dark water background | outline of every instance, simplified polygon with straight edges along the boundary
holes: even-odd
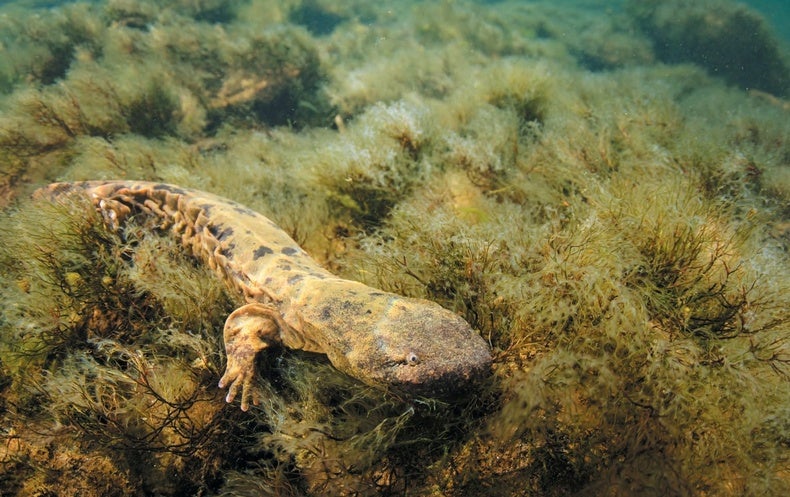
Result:
[[[786,0],[749,0],[746,4],[751,6],[760,12],[765,16],[776,31],[777,35],[783,39],[786,43],[790,43],[790,1]]]
[[[750,6],[760,12],[770,23],[778,37],[782,38],[790,46],[790,0],[747,0],[742,3]],[[561,4],[563,3],[584,5],[586,8],[599,6],[602,8],[611,8],[623,3],[619,0],[610,1],[602,0],[558,0],[554,3]],[[38,7],[52,7],[60,4],[71,3],[71,0],[62,0],[58,1],[48,0],[30,0],[26,1],[0,1],[0,6],[7,4],[14,3],[28,5]],[[480,0],[480,3],[486,3],[495,4],[501,0]],[[528,2],[531,0],[523,0]]]

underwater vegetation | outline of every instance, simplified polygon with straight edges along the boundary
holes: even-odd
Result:
[[[0,373],[0,495],[445,495],[449,496],[656,495],[787,495],[790,491],[790,125],[787,97],[787,51],[755,13],[734,2],[631,2],[603,14],[597,2],[382,2],[310,0],[193,1],[109,0],[36,9],[42,2],[13,2],[0,10]],[[390,291],[430,299],[463,316],[491,345],[496,363],[488,382],[453,399],[409,398],[371,388],[338,372],[320,355],[282,349],[262,355],[256,385],[263,402],[246,413],[225,402],[216,384],[226,363],[220,340],[224,321],[240,299],[151,220],[135,219],[113,232],[80,196],[57,204],[31,200],[28,193],[50,181],[107,178],[155,180],[212,191],[265,213],[333,273]]]

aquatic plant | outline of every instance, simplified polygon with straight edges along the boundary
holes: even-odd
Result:
[[[0,122],[0,157],[5,178],[40,177],[69,164],[71,142],[85,136],[111,138],[126,134],[156,138],[175,138],[192,141],[216,132],[221,123],[249,126],[285,124],[300,126],[316,122],[331,122],[332,113],[319,87],[324,72],[312,41],[298,28],[279,26],[264,30],[239,24],[231,31],[206,29],[206,25],[171,9],[151,10],[147,3],[114,3],[102,8],[65,5],[26,23],[27,15],[5,17],[0,32],[20,61],[59,64],[59,68],[11,67],[7,68],[8,96],[1,103],[4,112]],[[11,92],[23,74],[31,80]],[[47,36],[22,35],[27,30],[47,32]],[[49,36],[63,46],[52,47]]]
[[[223,446],[216,443],[226,420],[214,389],[206,390],[206,382],[214,383],[218,342],[212,326],[229,302],[211,275],[175,268],[172,246],[151,245],[162,240],[145,240],[121,245],[118,236],[108,231],[86,201],[75,201],[67,204],[47,207],[8,222],[9,237],[3,247],[3,258],[19,280],[17,286],[2,293],[4,311],[2,347],[4,362],[14,383],[10,394],[14,405],[7,418],[18,427],[24,418],[35,421],[48,436],[80,443],[99,443],[105,451],[116,450],[115,463],[106,469],[141,474],[149,481],[161,480],[175,468],[200,462],[205,468],[197,475],[178,479],[181,485],[200,486],[212,470],[210,461]],[[8,456],[22,461],[18,470],[34,478],[41,472],[24,448]],[[61,434],[46,425],[63,423],[73,429]],[[201,291],[197,300],[184,300],[189,288]],[[135,240],[134,231],[124,234],[127,241]],[[122,450],[129,450],[129,457],[118,457]],[[22,252],[28,255],[23,260],[14,256]],[[135,263],[128,267],[123,260]]]
[[[46,85],[52,84],[66,75],[73,61],[81,57],[98,56],[103,51],[100,42],[104,28],[92,6],[77,3],[52,11],[49,15],[41,16],[20,8],[12,10],[12,14],[3,16],[0,22],[0,38],[4,46],[3,56],[0,60],[0,93],[10,93],[16,85],[25,82],[35,82]]]

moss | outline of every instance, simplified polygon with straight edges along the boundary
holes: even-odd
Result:
[[[89,240],[108,240],[112,237],[98,225],[96,216],[72,217],[69,223],[58,223],[56,228],[35,223],[31,218],[27,219],[33,229],[25,233],[9,229],[3,257],[19,283],[4,293],[8,309],[14,309],[14,313],[9,313],[4,323],[9,329],[4,341],[4,348],[15,352],[17,356],[13,363],[7,362],[16,377],[30,367],[35,367],[61,357],[66,349],[81,345],[86,338],[86,324],[92,319],[90,309],[102,307],[111,309],[121,307],[119,300],[124,298],[124,290],[120,288],[118,293],[107,287],[113,281],[118,269],[117,263],[101,258],[109,253],[93,251]],[[51,218],[69,212],[68,208],[50,209],[39,214]],[[16,326],[15,323],[34,321],[35,334],[28,335],[29,325]],[[83,203],[70,207],[72,215],[82,211],[87,206]],[[98,300],[87,297],[96,291],[106,289]],[[61,261],[60,254],[71,254],[69,261]],[[117,329],[118,334],[130,333],[133,329]],[[26,304],[9,303],[21,298]],[[37,247],[38,251],[30,253],[29,247]],[[22,259],[18,254],[31,254]],[[92,302],[93,306],[84,304],[84,301]],[[129,306],[130,302],[125,301],[123,307]]]
[[[351,221],[364,230],[372,230],[381,224],[392,208],[430,166],[422,161],[422,153],[430,144],[432,130],[424,120],[424,113],[415,102],[401,101],[388,105],[374,106],[352,123],[339,139],[327,142],[325,149],[319,150],[310,158],[318,181],[329,190],[329,197],[334,207],[341,215],[350,217]]]
[[[5,47],[3,61],[0,65],[0,92],[10,92],[16,84],[34,81],[41,84],[50,85],[64,78],[75,59],[86,54],[97,56],[102,53],[100,41],[104,27],[97,20],[96,9],[86,4],[70,4],[54,9],[46,16],[36,15],[24,10],[15,10],[12,15],[4,16],[0,25],[0,39]]]
[[[234,113],[245,115],[251,114],[262,122],[272,125],[290,124],[300,126],[310,123],[329,121],[329,111],[318,88],[323,78],[323,70],[312,41],[298,29],[280,27],[261,32],[254,27],[242,30],[245,36],[237,43],[224,43],[223,50],[219,55],[225,68],[225,77],[210,106],[216,109],[227,109],[231,114],[221,119],[233,118]],[[216,72],[218,67],[206,67],[207,71]]]
[[[151,138],[175,133],[175,128],[172,122],[172,117],[176,112],[177,104],[174,98],[165,90],[160,82],[152,81],[139,97],[130,102],[125,112],[130,132]]]
[[[274,459],[254,471],[253,475],[267,475],[275,490],[290,494],[297,488],[312,494],[336,493],[350,490],[363,495],[404,491],[414,484],[414,478],[420,478],[420,468],[441,458],[442,448],[467,432],[475,416],[469,408],[467,417],[460,415],[469,404],[468,400],[446,404],[430,399],[418,399],[414,402],[406,402],[392,395],[376,391],[349,380],[326,365],[291,357],[282,361],[279,370],[288,388],[284,391],[268,390],[261,414],[272,431],[259,434],[259,449],[273,452]],[[238,477],[230,482],[230,489],[242,483]]]
[[[227,432],[217,391],[206,394],[206,383],[213,384],[218,373],[218,344],[214,329],[220,325],[230,303],[216,279],[206,271],[184,273],[184,255],[176,268],[174,247],[148,238],[133,243],[137,234],[133,225],[123,237],[132,245],[123,244],[116,234],[108,233],[88,203],[76,199],[68,204],[21,211],[14,227],[5,233],[4,255],[20,284],[3,292],[4,308],[15,310],[4,318],[2,352],[13,381],[8,394],[15,402],[8,419],[17,424],[26,418],[42,423],[44,432],[48,423],[60,423],[77,428],[65,437],[113,449],[117,457],[125,450],[131,451],[117,462],[144,485],[165,488],[164,481],[197,490],[215,470],[211,460],[224,450],[218,442]],[[185,300],[179,288],[203,289],[202,296],[212,299],[210,307],[199,300]],[[173,474],[200,461],[201,471],[174,479]],[[23,251],[30,256],[23,261],[13,256]],[[139,268],[148,268],[153,273],[140,274]],[[28,485],[36,479],[35,473],[28,477]],[[59,229],[52,231],[52,220]]]
[[[767,274],[744,262],[754,256],[751,243],[762,236],[731,220],[733,213],[722,207],[720,198],[701,195],[695,178],[658,164],[638,166],[644,145],[630,138],[624,150],[640,154],[622,156],[623,167],[584,176],[575,192],[557,178],[541,183],[541,176],[587,168],[590,161],[570,162],[567,168],[530,169],[531,184],[519,186],[545,198],[570,204],[566,210],[548,210],[533,218],[522,207],[465,192],[460,205],[458,191],[486,191],[482,185],[450,183],[446,174],[428,176],[429,183],[399,203],[383,231],[362,241],[362,261],[351,258],[347,273],[398,292],[431,298],[463,311],[471,322],[507,352],[499,371],[515,399],[489,420],[491,428],[502,436],[496,444],[476,440],[452,456],[457,473],[450,471],[442,484],[463,494],[489,487],[500,473],[477,458],[480,453],[510,461],[511,482],[529,482],[533,492],[546,493],[548,481],[557,493],[587,488],[609,475],[607,467],[613,459],[633,461],[633,465],[616,464],[638,485],[619,487],[621,491],[644,491],[644,485],[662,489],[716,487],[712,479],[699,479],[687,472],[680,480],[668,476],[684,467],[710,464],[712,460],[678,449],[664,467],[649,462],[679,444],[689,430],[721,429],[720,408],[706,404],[732,387],[740,392],[726,398],[742,407],[750,403],[741,374],[722,365],[740,361],[756,334],[772,344],[786,325],[774,284],[763,279]],[[768,371],[786,367],[777,355],[772,367],[763,363],[761,352],[748,359],[751,374],[774,385],[781,379]],[[729,461],[716,464],[716,471],[729,472],[746,462],[737,451],[727,451]],[[467,218],[457,209],[471,200],[486,216]],[[630,125],[645,139],[653,133],[636,118]],[[463,468],[482,467],[479,479],[465,480]],[[758,306],[766,320],[743,327]],[[558,143],[547,139],[532,145],[557,151]],[[545,134],[566,123],[556,117],[557,107]],[[681,428],[678,424],[697,418],[700,426]],[[632,434],[622,428],[632,422],[642,427]],[[667,432],[664,419],[667,415],[678,431]],[[710,449],[715,452],[728,443],[719,438]],[[608,422],[617,427],[617,434],[604,430]],[[715,385],[705,383],[711,374],[717,378]],[[582,136],[570,141],[578,145],[586,139]],[[539,153],[523,160],[542,160]],[[754,424],[765,418],[755,412]],[[654,456],[641,455],[649,446]],[[670,123],[680,124],[670,111]]]
[[[233,5],[216,0],[173,0],[162,2],[155,2],[148,0],[111,0],[104,8],[105,15],[110,19],[125,26],[131,27],[135,29],[147,29],[147,25],[153,22],[163,14],[168,15],[175,13],[201,22],[212,23],[229,23],[235,20],[237,16],[237,11],[245,2],[239,2]]]
[[[578,61],[579,65],[592,71],[603,71],[638,65],[646,65],[652,63],[655,57],[649,39],[634,32],[622,17],[611,12],[608,23],[599,21],[587,26],[580,27],[581,36],[571,42],[572,50]]]
[[[687,474],[680,480],[662,475],[693,465],[710,463],[703,448],[687,453],[676,444],[690,431],[718,430],[728,417],[720,409],[738,411],[753,402],[744,399],[744,376],[725,365],[732,361],[739,362],[755,328],[741,328],[749,307],[768,303],[753,292],[754,276],[736,269],[744,245],[710,220],[695,214],[696,198],[676,195],[683,187],[671,188],[672,200],[659,197],[650,206],[679,210],[652,214],[636,206],[626,207],[617,202],[604,208],[613,213],[640,211],[638,225],[622,226],[623,219],[612,224],[595,219],[573,229],[569,239],[551,249],[550,264],[540,270],[542,293],[533,300],[520,303],[539,314],[541,321],[529,324],[531,342],[518,347],[534,359],[525,373],[512,372],[518,400],[502,411],[513,417],[493,422],[498,427],[514,427],[521,423],[542,430],[538,436],[530,427],[526,438],[513,437],[513,432],[500,432],[506,440],[549,439],[558,435],[573,442],[554,454],[571,463],[559,471],[566,473],[565,485],[585,484],[590,472],[607,474],[605,468],[589,466],[588,462],[620,457],[632,462],[618,470],[642,472],[639,483],[674,491],[682,480],[693,487],[715,488],[715,483]],[[695,275],[685,283],[701,292],[681,297],[675,293],[660,310],[651,306],[655,293],[679,290],[680,282],[628,286],[629,266],[644,258],[654,264],[670,253],[674,254],[672,267],[683,268],[683,277]],[[665,469],[653,469],[656,480],[646,479],[644,472],[650,456],[636,455],[646,450],[664,454]],[[682,234],[669,227],[649,228],[651,222],[667,223],[711,223],[709,228]],[[726,474],[745,462],[736,449],[714,466]],[[620,429],[608,434],[601,423],[627,423],[626,419],[639,420],[639,431],[633,433]],[[555,344],[544,356],[535,333],[543,327]],[[754,355],[749,361],[753,378],[771,375]],[[674,255],[679,257],[678,244],[690,250],[691,260],[675,265]],[[674,248],[669,252],[644,252],[640,237],[652,248],[661,251],[664,241]],[[715,397],[740,405],[726,408],[707,403]],[[785,325],[773,322],[764,331],[767,339]],[[711,333],[713,321],[730,327],[726,333]],[[730,293],[749,302],[731,308]],[[685,315],[684,321],[662,322],[666,317]],[[720,438],[710,450],[722,456]],[[696,312],[706,315],[693,327]],[[621,491],[636,491],[645,487],[624,487]],[[606,226],[623,227],[607,234]],[[702,426],[681,428],[687,422]],[[633,199],[644,198],[636,189]],[[772,314],[770,303],[762,311]],[[706,339],[702,342],[695,340],[698,333]],[[672,458],[665,459],[671,446]],[[754,423],[763,416],[755,413]],[[710,311],[719,317],[710,320]]]
[[[246,112],[248,123],[257,126],[259,119],[296,124],[302,120],[325,119],[328,112],[320,97],[314,98],[310,95],[318,81],[317,68],[309,57],[301,61],[309,71],[291,65],[278,74],[278,68],[269,66],[262,81],[267,83],[266,91],[222,109],[212,108],[212,102],[220,91],[221,79],[208,78],[204,88],[192,77],[195,72],[176,61],[165,70],[159,61],[140,62],[139,48],[134,48],[130,60],[129,47],[104,47],[114,55],[98,62],[87,57],[72,64],[66,78],[61,85],[39,88],[21,88],[3,102],[4,113],[0,127],[0,138],[5,202],[16,193],[16,182],[26,183],[36,178],[52,178],[65,167],[87,170],[86,166],[73,159],[80,156],[81,142],[87,137],[100,137],[106,140],[123,140],[122,134],[132,134],[130,141],[141,135],[152,138],[175,137],[191,141],[213,130],[219,120],[231,122],[242,112]],[[216,47],[215,58],[230,57],[225,65],[247,63],[225,53],[230,46]],[[293,47],[282,55],[284,64],[300,63]],[[109,36],[115,43],[130,43],[116,28]],[[291,77],[297,73],[304,77],[295,85],[290,85]],[[229,75],[227,81],[239,80],[237,76]],[[117,164],[120,171],[132,172]],[[261,52],[259,43],[254,49]],[[124,49],[122,54],[113,52]],[[288,107],[282,112],[280,106]]]
[[[319,88],[323,75],[321,64],[311,40],[301,30],[279,27],[263,31],[239,25],[230,33],[200,29],[199,24],[167,9],[155,16],[144,8],[112,4],[106,18],[98,10],[86,10],[71,14],[75,22],[81,15],[88,40],[66,58],[68,69],[59,74],[60,85],[22,86],[3,101],[4,113],[0,129],[3,158],[11,176],[31,175],[38,178],[51,163],[68,163],[70,144],[83,136],[115,137],[129,133],[152,138],[175,137],[192,141],[218,129],[220,122],[242,124],[246,127],[287,124],[301,126],[316,122],[330,122],[331,110]],[[120,14],[113,9],[140,13],[157,29],[141,30],[120,23],[110,23]],[[57,13],[42,14],[42,22],[54,22]],[[91,44],[103,46],[100,53]],[[52,27],[55,33],[67,29]]]
[[[134,495],[129,490],[131,486],[128,472],[117,464],[110,455],[94,448],[75,445],[66,439],[54,439],[48,446],[45,441],[23,435],[15,438],[4,454],[6,458],[0,472],[0,479],[3,483],[4,490],[20,496],[47,493],[69,496],[99,496],[104,495],[117,497]]]

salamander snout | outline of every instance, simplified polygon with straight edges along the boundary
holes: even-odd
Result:
[[[434,303],[415,299],[403,299],[392,305],[386,314],[379,322],[374,331],[376,345],[374,354],[379,356],[375,364],[367,363],[372,369],[370,376],[374,382],[388,385],[409,394],[431,396],[440,396],[468,386],[469,382],[487,375],[490,371],[492,359],[488,344],[462,318]]]

